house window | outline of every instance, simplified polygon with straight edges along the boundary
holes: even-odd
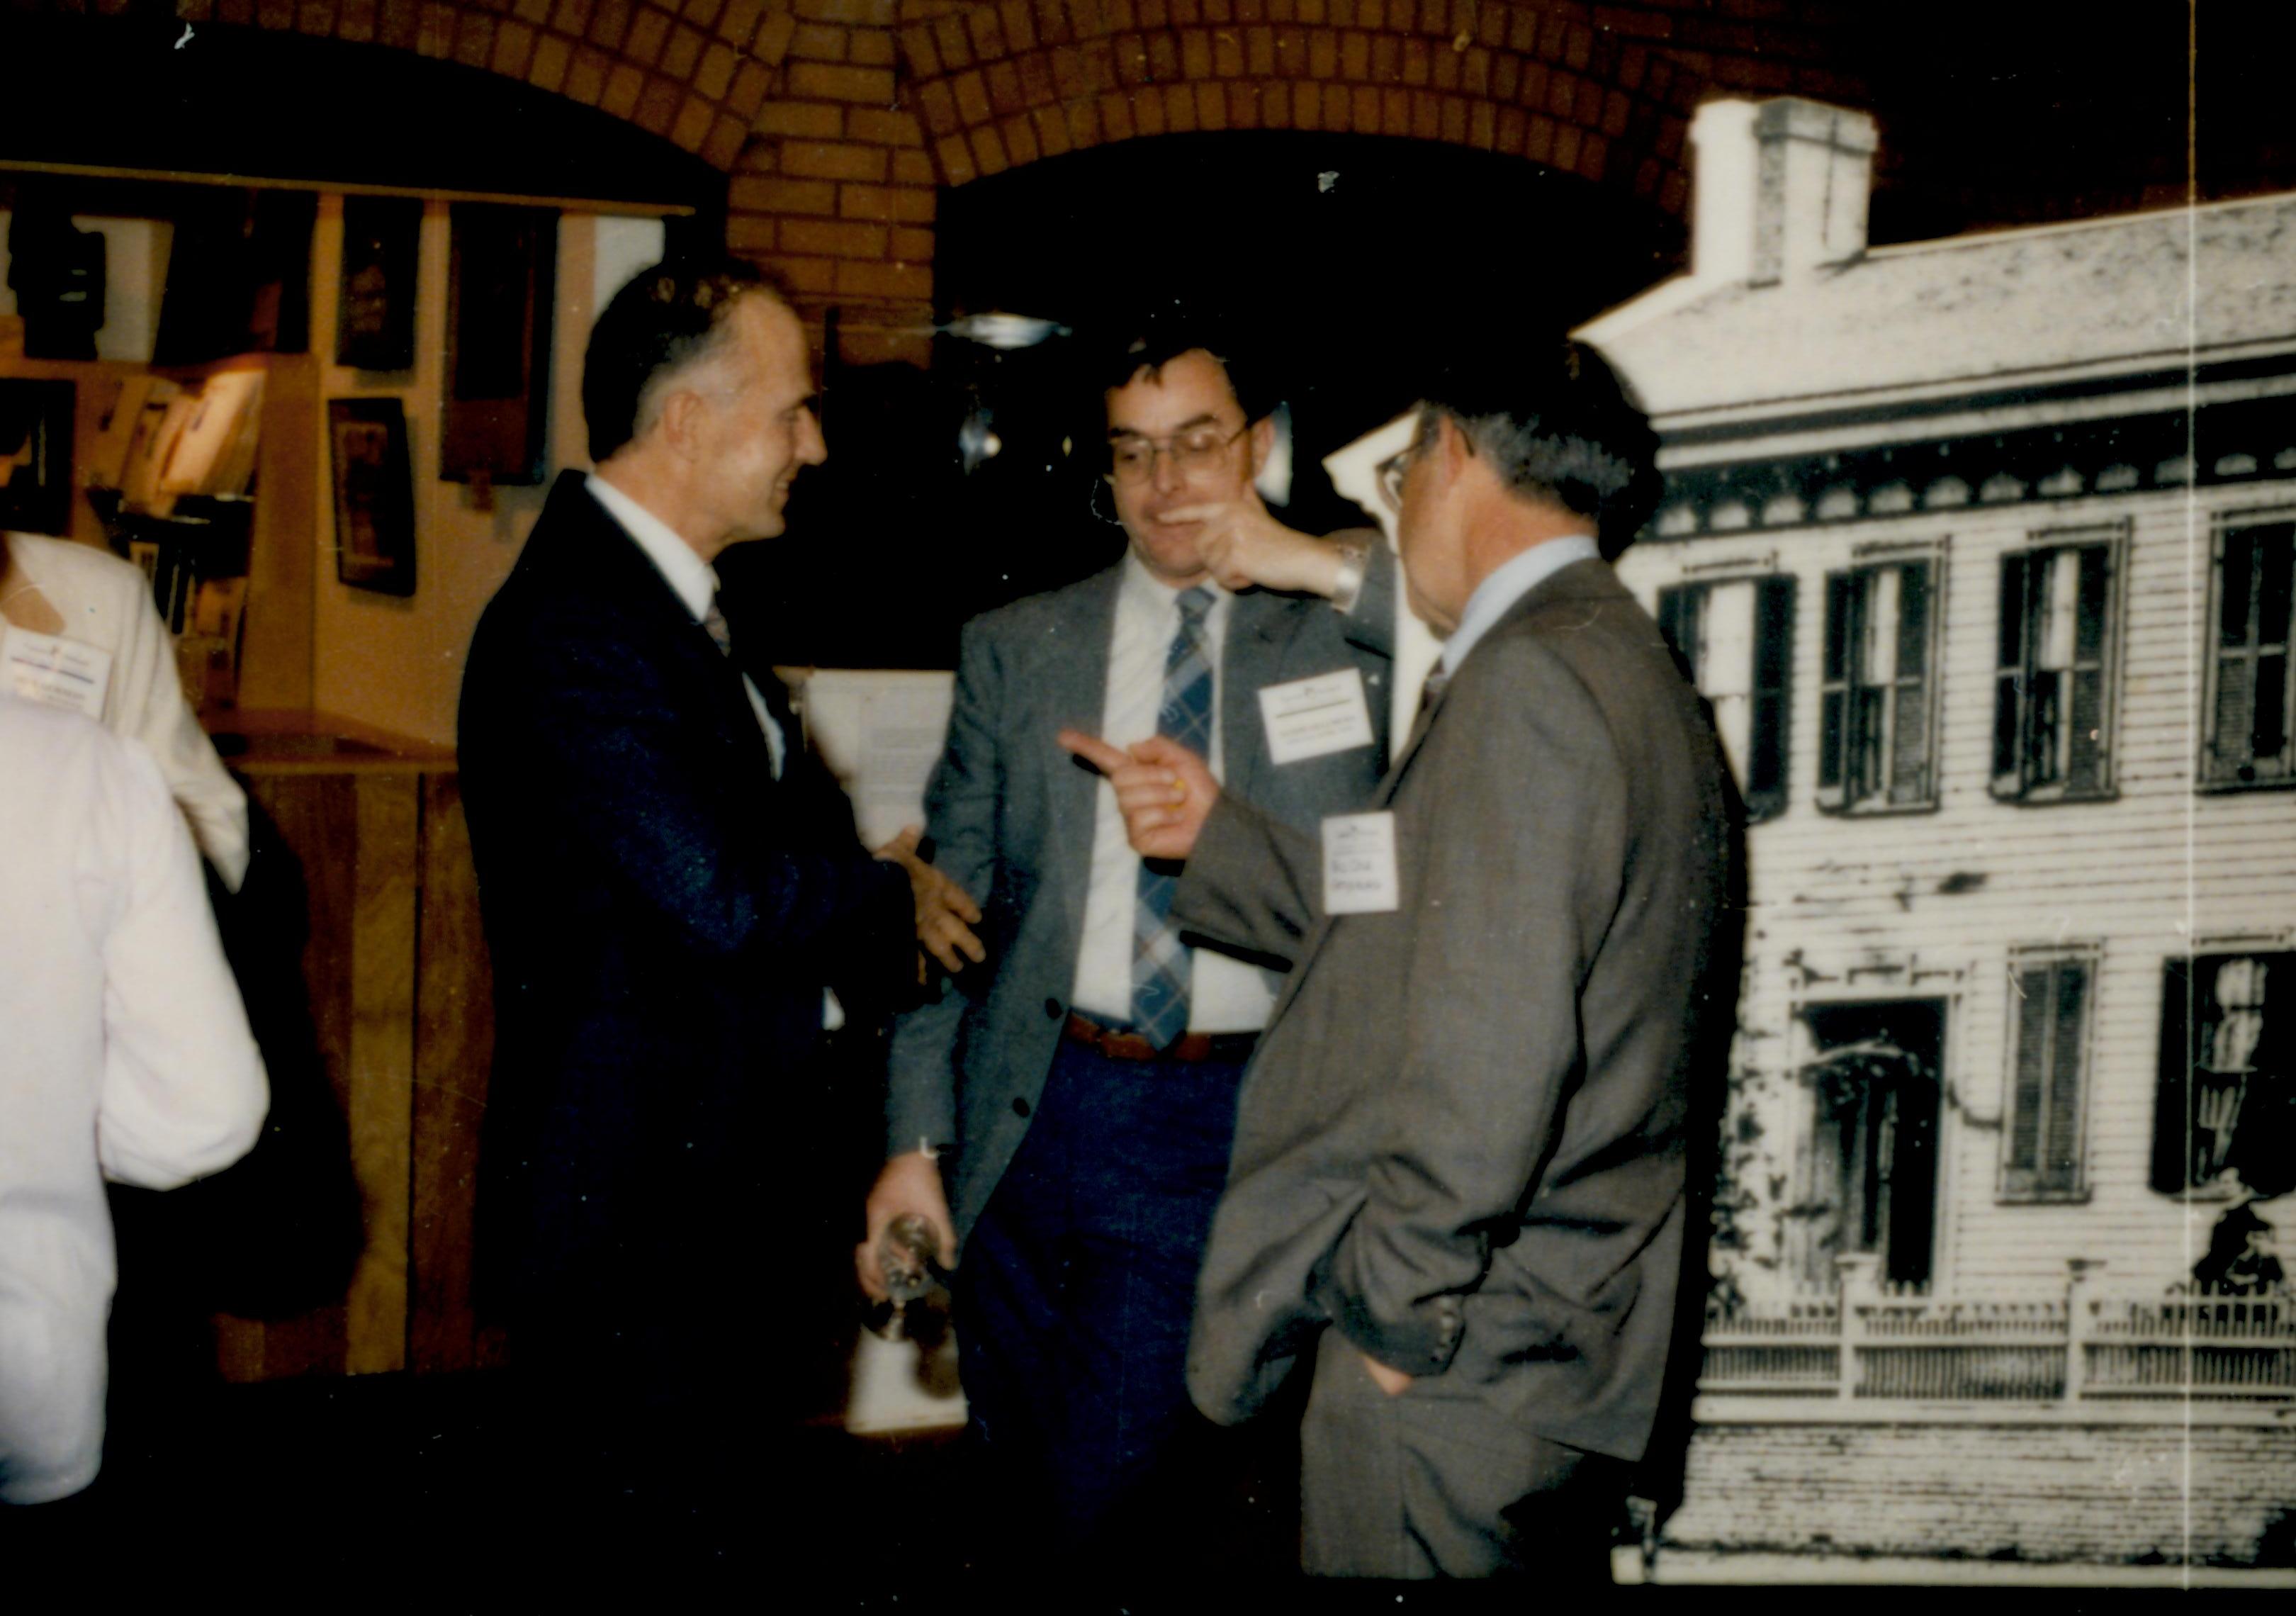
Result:
[[[2003,558],[2001,575],[1992,788],[1997,796],[2033,801],[2111,794],[2110,736],[2117,545],[2107,539],[2045,546]]]
[[[1708,701],[1726,756],[1741,787],[1750,820],[1763,820],[1783,811],[1785,802],[1790,689],[1795,605],[1795,580],[1789,576],[1688,584],[1660,591],[1659,626],[1682,660],[1693,685]]]
[[[2201,776],[2206,784],[2232,786],[2281,783],[2296,777],[2296,752],[2290,737],[2292,614],[2296,614],[2296,589],[2292,589],[2292,572],[2296,572],[2296,521],[2221,529],[2217,540],[2213,647]]]
[[[2259,1196],[2287,1193],[2296,1164],[2296,952],[2218,953],[2169,961],[2166,966],[2152,1184],[2162,1194],[2177,1194],[2239,1183]]]
[[[1827,576],[1817,795],[1822,808],[1876,809],[1931,807],[1936,802],[1933,667],[1939,562],[1925,557],[1858,567]]]
[[[2005,1199],[2077,1199],[2085,1194],[2082,1132],[2095,956],[2092,951],[2076,954],[2019,954],[2012,956],[2013,1048],[2002,1189]]]

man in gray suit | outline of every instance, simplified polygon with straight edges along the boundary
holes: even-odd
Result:
[[[1277,822],[1308,827],[1365,799],[1382,774],[1395,601],[1393,557],[1362,534],[1317,541],[1275,523],[1252,489],[1273,439],[1272,425],[1201,333],[1168,331],[1118,351],[1106,372],[1107,490],[1128,543],[1122,561],[1078,584],[982,616],[964,632],[947,749],[927,790],[937,865],[979,899],[988,959],[898,1025],[890,1060],[889,1159],[867,1202],[867,1241],[857,1253],[863,1286],[883,1293],[876,1248],[896,1218],[920,1214],[939,1232],[945,1264],[963,1251],[955,1316],[973,1438],[997,1478],[996,1496],[1081,1553],[1112,1546],[1123,1569],[1174,1493],[1159,1474],[1191,1421],[1182,1371],[1198,1260],[1228,1159],[1236,1087],[1277,986],[1263,964],[1185,947],[1167,917],[1176,872],[1133,854],[1111,790],[1058,743],[1062,731],[1087,732],[1123,744],[1161,734],[1215,759],[1229,789]]]
[[[1604,1578],[1610,1532],[1652,1429],[1669,1351],[1685,1227],[1685,1136],[1700,1087],[1721,1081],[1697,1059],[1728,1007],[1726,785],[1714,736],[1655,628],[1606,564],[1648,513],[1654,440],[1642,416],[1592,349],[1554,340],[1488,347],[1431,386],[1415,445],[1385,469],[1413,609],[1448,637],[1420,719],[1365,812],[1303,833],[1228,793],[1180,749],[1152,743],[1113,774],[1136,843],[1152,856],[1188,859],[1173,912],[1195,932],[1298,962],[1243,1088],[1233,1168],[1204,1263],[1188,1376],[1197,1406],[1222,1423],[1250,1416],[1302,1358],[1315,1364],[1302,1431],[1305,1565],[1313,1573],[1398,1578],[1536,1571],[1549,1584]]]

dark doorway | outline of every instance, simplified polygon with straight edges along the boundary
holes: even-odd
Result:
[[[1900,1285],[1926,1285],[1932,1276],[1937,1202],[1937,1136],[1945,1024],[1943,1000],[1911,999],[1810,1007],[1803,1011],[1816,1052],[1803,1071],[1814,1098],[1808,1204],[1818,1236],[1811,1242],[1812,1279],[1829,1276],[1834,1257],[1864,1253],[1877,1256],[1881,1278]]]
[[[1414,363],[1505,322],[1535,321],[1560,332],[1680,267],[1681,226],[1630,196],[1527,161],[1429,142],[1269,130],[1137,139],[1041,161],[941,193],[934,268],[941,318],[997,312],[1044,318],[1070,333],[1005,351],[942,335],[926,378],[904,365],[833,369],[825,380],[830,462],[799,482],[790,513],[795,545],[775,547],[767,581],[785,593],[777,655],[831,666],[951,666],[960,625],[980,610],[1089,574],[1121,553],[1121,531],[1095,515],[1100,399],[1081,364],[1097,341],[1176,303],[1236,333],[1292,423],[1295,474],[1286,521],[1316,533],[1362,523],[1364,514],[1330,491],[1319,459],[1409,404]]]

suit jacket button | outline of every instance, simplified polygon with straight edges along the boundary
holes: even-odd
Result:
[[[1063,1013],[1063,1007],[1059,999],[1049,997],[1044,1003],[1044,1008],[1048,1019],[1060,1020]]]
[[[1030,1105],[1025,1098],[1015,1096],[1012,1102],[1012,1108],[1016,1116],[1025,1119],[1030,1114]]]

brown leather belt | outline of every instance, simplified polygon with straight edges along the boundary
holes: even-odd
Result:
[[[1106,1058],[1129,1062],[1169,1061],[1191,1062],[1214,1060],[1241,1063],[1250,1058],[1259,1035],[1251,1032],[1216,1033],[1189,1032],[1160,1051],[1139,1033],[1107,1028],[1078,1013],[1070,1013],[1062,1034],[1069,1040],[1092,1047]]]

